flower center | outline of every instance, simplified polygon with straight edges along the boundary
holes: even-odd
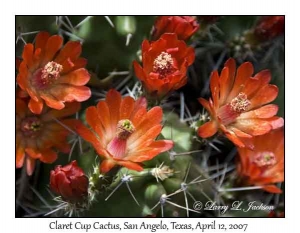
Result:
[[[227,125],[235,121],[236,118],[242,113],[248,110],[248,109],[251,104],[251,102],[247,99],[247,95],[245,93],[241,92],[231,101],[231,102],[221,107],[218,111],[218,116],[221,120],[224,125]]]
[[[36,71],[33,76],[33,81],[35,86],[40,89],[44,89],[48,87],[52,84],[60,77],[60,73],[61,73],[63,69],[62,65],[59,64],[53,61],[49,62],[43,67],[45,68],[41,68]]]
[[[233,111],[238,112],[236,113],[241,113],[247,111],[249,106],[250,106],[251,102],[247,99],[247,95],[245,93],[241,92],[240,92],[237,97],[236,97],[231,101],[230,105]]]
[[[254,159],[254,163],[255,163],[260,167],[272,166],[273,165],[276,163],[276,158],[273,152],[271,152],[265,151],[267,152],[262,152],[257,154]]]
[[[158,56],[157,56],[153,63],[153,71],[160,74],[160,76],[164,76],[163,77],[173,72],[174,68],[173,65],[173,61],[172,57],[169,53],[165,52],[163,52]]]
[[[131,121],[127,119],[123,120],[121,120],[118,122],[116,136],[117,137],[120,139],[124,140],[128,139],[128,138],[135,130],[135,128]]]
[[[123,158],[125,154],[126,150],[126,146],[127,140],[130,136],[135,130],[135,128],[133,124],[130,120],[126,119],[122,120],[120,120],[117,125],[116,135],[115,136],[108,145],[107,148],[107,149],[114,157],[119,158]]]
[[[23,120],[21,124],[21,130],[25,136],[32,137],[36,137],[41,129],[42,128],[42,124],[40,120],[36,117],[28,117]]]

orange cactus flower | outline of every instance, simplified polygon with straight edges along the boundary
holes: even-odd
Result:
[[[252,78],[253,70],[253,65],[249,62],[245,62],[236,70],[236,63],[231,57],[225,64],[220,76],[216,70],[212,72],[210,83],[210,87],[213,98],[208,101],[199,97],[199,101],[210,114],[211,118],[209,122],[207,122],[198,128],[198,135],[203,138],[207,138],[212,136],[220,129],[236,146],[253,148],[250,138],[256,136],[265,134],[272,130],[283,126],[284,122],[282,118],[275,116],[278,110],[278,106],[273,104],[268,104],[276,98],[278,94],[278,87],[274,85],[269,84],[271,77],[269,70],[261,71]]]
[[[31,98],[28,105],[29,109],[36,114],[40,114],[42,111],[44,103],[51,108],[57,109],[59,110],[65,108],[65,102],[71,102],[75,101],[80,102],[87,100],[91,95],[90,89],[84,85],[89,81],[90,77],[88,71],[84,68],[87,62],[86,59],[79,57],[81,53],[81,45],[79,42],[69,41],[63,48],[63,38],[57,35],[51,36],[46,32],[41,32],[37,34],[35,41],[35,45],[29,43],[25,45],[22,55],[23,60],[19,66],[19,73],[17,77],[17,82],[21,88],[29,94]]]
[[[148,96],[157,99],[161,99],[171,92],[178,89],[186,84],[187,80],[186,74],[188,66],[189,66],[194,62],[195,56],[194,50],[192,47],[188,47],[184,41],[178,40],[176,34],[168,33],[162,35],[159,40],[150,43],[148,40],[144,40],[142,44],[142,55],[143,67],[140,66],[137,61],[133,61],[136,76],[140,79]]]
[[[154,25],[154,29],[152,35],[153,39],[156,40],[163,34],[166,33],[175,33],[180,40],[186,40],[190,38],[199,28],[199,25],[195,17],[189,16],[159,16],[156,20]]]
[[[89,129],[81,123],[74,127],[81,137],[92,144],[99,156],[103,157],[104,159],[100,166],[101,172],[106,173],[116,165],[121,165],[133,170],[139,171],[144,170],[139,163],[150,160],[157,155],[170,149],[173,147],[173,142],[169,140],[163,140],[155,141],[155,139],[160,133],[162,129],[161,123],[163,114],[161,107],[155,107],[147,112],[147,103],[145,98],[143,97],[135,101],[134,99],[128,96],[122,99],[121,94],[115,90],[111,89],[106,96],[106,100],[99,102],[96,107],[92,106],[86,109],[86,120],[92,130]]]
[[[64,124],[70,127],[78,120],[72,119],[65,119],[65,117],[72,115],[78,111],[80,107],[80,103],[75,102],[71,103],[67,103],[65,108],[59,111],[45,107],[41,114],[37,115],[32,113],[27,106],[28,103],[18,97],[16,100],[16,167],[19,168],[23,167],[26,157],[26,167],[28,175],[32,175],[35,167],[35,160],[38,159],[42,162],[47,163],[53,163],[57,158],[56,149],[65,153],[69,152],[70,147],[66,140],[70,132],[57,122],[53,118],[59,119]]]
[[[281,191],[274,183],[280,182],[284,182],[284,133],[282,128],[280,129],[274,130],[267,134],[261,136],[253,137],[252,140],[255,147],[254,151],[246,148],[238,148],[239,157],[239,161],[237,165],[237,170],[239,175],[244,183],[244,184],[248,185],[263,186],[263,190],[274,193],[281,193]]]
[[[283,34],[284,32],[285,24],[285,20],[284,16],[263,16],[265,17],[261,17],[256,26],[254,30],[254,35],[255,33],[256,38],[262,41],[270,40],[274,38]]]

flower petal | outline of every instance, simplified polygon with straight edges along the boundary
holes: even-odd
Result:
[[[105,130],[103,128],[101,121],[98,116],[98,113],[96,107],[92,106],[91,106],[86,109],[86,120],[88,124],[89,124],[99,137],[99,141],[102,145],[102,146],[106,145],[106,141],[107,139],[105,134]]]
[[[111,126],[110,121],[110,114],[108,106],[106,102],[107,101],[99,101],[97,105],[97,110],[98,116],[103,126],[103,129],[105,132],[107,140],[111,140],[114,135],[114,131]]]
[[[33,44],[29,43],[25,45],[23,50],[22,57],[24,62],[25,62],[29,69],[33,64],[33,58],[34,48]]]
[[[30,110],[32,112],[36,114],[40,114],[42,112],[43,108],[43,100],[41,100],[37,101],[37,102],[32,99],[30,99],[28,106],[28,107]]]
[[[43,100],[45,101],[46,105],[50,107],[51,108],[53,108],[59,110],[63,109],[65,106],[63,102],[57,99],[53,96],[45,93],[41,93],[40,95]]]
[[[263,187],[264,190],[271,193],[275,193],[279,194],[282,193],[282,190],[277,187],[278,186],[272,185],[267,185]]]
[[[245,86],[246,81],[251,77],[254,71],[253,66],[250,62],[246,62],[244,63],[238,67],[235,80],[233,86],[233,87],[227,99],[229,101],[236,97],[239,93],[239,92],[243,91],[243,89]]]
[[[129,119],[134,109],[135,102],[133,98],[129,96],[128,96],[124,98],[123,98],[121,103],[120,110],[120,120],[125,119]]]
[[[230,131],[226,131],[228,132],[225,132],[225,136],[237,146],[237,147],[244,148],[245,146],[244,142],[242,141],[241,140],[236,134]]]
[[[39,32],[36,37],[35,40],[35,48],[39,48],[43,51],[44,50],[47,43],[48,38],[49,40],[50,34],[48,32],[42,31],[43,32]]]
[[[207,138],[213,136],[218,130],[218,126],[216,122],[214,121],[211,121],[207,122],[198,128],[197,132],[199,137],[203,138]]]
[[[53,59],[55,55],[59,50],[62,46],[63,42],[63,38],[62,37],[58,35],[54,35],[49,38],[45,47],[45,52],[42,65],[46,65],[48,61],[49,62],[54,60]]]
[[[161,133],[162,128],[163,127],[159,124],[153,127],[146,132],[140,137],[135,141],[131,141],[129,142],[127,147],[128,149],[128,153],[136,151],[140,149],[140,148],[144,148],[146,147],[154,141],[157,136]]]
[[[27,175],[30,176],[32,175],[35,168],[35,159],[34,159],[29,156],[27,156],[26,159],[26,165]]]
[[[19,86],[20,86],[22,90],[26,90],[28,86],[28,71],[26,63],[23,61],[22,61],[19,67],[19,73],[17,77],[17,82]]]
[[[18,146],[16,149],[16,168],[21,168],[23,166],[25,157],[25,152],[23,147],[22,146]]]
[[[105,174],[106,173],[112,169],[116,164],[115,161],[109,159],[105,159],[107,160],[102,161],[100,165],[100,172]]]
[[[235,122],[237,123],[232,124],[232,126],[241,130],[244,132],[253,136],[256,136],[264,134],[272,130],[272,125],[266,120],[254,118],[255,119],[242,119]]]
[[[129,155],[124,159],[129,160],[135,162],[141,162],[150,160],[159,154],[169,150],[174,146],[174,142],[170,140],[158,140],[160,141],[155,141],[150,144],[149,147],[145,148],[146,149],[141,148],[138,150]]]
[[[109,157],[108,153],[104,150],[99,140],[94,133],[90,130],[84,125],[80,122],[79,121],[74,124],[76,124],[74,127],[75,131],[85,140],[91,143],[97,152],[99,156],[106,157],[104,158]]]
[[[121,94],[115,90],[114,89],[110,89],[107,94],[106,97],[106,102],[109,109],[110,115],[110,123],[111,129],[113,133],[116,131],[116,127],[118,123],[120,114],[119,112],[120,110],[121,99]]]
[[[71,84],[75,86],[82,86],[86,84],[90,79],[90,75],[86,69],[84,68],[80,68],[62,76],[58,79],[58,83],[62,83]]]
[[[118,161],[118,165],[119,165],[123,166],[131,170],[140,171],[144,170],[143,169],[143,167],[136,163],[129,161]]]
[[[212,98],[214,103],[214,107],[217,109],[219,106],[219,97],[220,99],[219,95],[220,91],[219,82],[219,76],[217,71],[213,71],[215,72],[212,72],[210,79],[210,89],[212,94]]]
[[[33,148],[27,147],[29,148],[25,148],[25,150],[26,154],[30,156],[31,158],[38,159],[41,157],[41,152],[36,149],[37,148]]]
[[[64,101],[69,102],[76,101],[81,102],[85,101],[90,98],[91,94],[91,90],[88,87],[84,86],[75,86],[67,84],[57,84],[55,87],[50,90],[50,92],[57,100],[61,100],[57,102],[61,102]]]
[[[258,107],[269,103],[275,99],[277,97],[278,93],[278,87],[274,85],[266,85],[257,92],[252,99],[250,99],[251,104],[249,109],[253,109]]]
[[[80,109],[81,104],[77,102],[73,102],[71,103],[66,103],[64,109],[58,110],[52,109],[50,110],[46,113],[41,116],[42,121],[45,122],[53,120],[53,118],[58,118],[56,119],[67,117],[65,116],[70,116],[78,112]]]
[[[129,145],[133,142],[135,141],[148,131],[151,128],[156,125],[161,123],[163,115],[162,110],[160,107],[156,106],[147,112],[140,124],[136,125],[135,124],[136,130],[128,139],[128,143]]]
[[[143,69],[137,61],[133,61],[133,64],[136,77],[137,77],[141,80],[143,80],[141,81],[145,80],[145,74]]]
[[[43,150],[41,153],[41,155],[40,160],[45,163],[54,163],[52,162],[56,161],[57,157],[57,153],[56,153],[51,149],[45,149],[47,150]]]
[[[237,137],[248,138],[252,138],[252,136],[242,131],[237,128],[233,127],[229,127],[228,130],[233,131]]]
[[[266,105],[254,110],[247,112],[241,114],[237,119],[240,120],[238,119],[256,118],[268,118],[272,117],[277,114],[278,110],[278,106],[274,104],[268,104],[270,105]]]
[[[80,55],[82,51],[82,47],[80,43],[81,42],[75,41],[68,41],[65,45],[61,50],[57,56],[54,61],[60,64],[62,64],[64,61],[65,60],[69,58],[69,59],[73,61],[73,60],[77,59]]]
[[[230,90],[231,90],[232,84],[234,80],[230,80],[229,72],[229,68],[225,66],[222,71],[220,77],[219,81],[220,89],[220,103],[218,104],[222,105],[224,104],[228,95]]]

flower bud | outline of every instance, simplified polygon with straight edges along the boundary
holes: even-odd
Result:
[[[69,164],[63,167],[60,165],[50,172],[50,186],[53,191],[58,194],[67,201],[72,202],[77,202],[81,200],[88,195],[88,179],[85,175],[82,169],[77,165],[77,161],[74,160]]]

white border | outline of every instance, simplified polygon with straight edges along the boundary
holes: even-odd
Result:
[[[1,172],[0,179],[1,189],[0,193],[1,207],[1,232],[20,232],[24,233],[59,232],[49,229],[49,223],[54,219],[15,219],[14,201],[15,177],[14,164],[15,160],[14,149],[14,140],[15,134],[14,129],[14,97],[15,57],[15,37],[14,20],[15,14],[55,14],[59,15],[74,14],[91,15],[96,14],[113,15],[150,14],[172,14],[198,15],[205,14],[213,15],[238,14],[286,14],[286,106],[286,182],[286,219],[216,219],[220,223],[250,223],[247,232],[296,232],[299,213],[298,209],[299,201],[299,167],[299,127],[299,79],[299,38],[299,17],[295,1],[261,0],[241,1],[243,0],[228,1],[196,0],[192,1],[184,0],[175,0],[171,1],[153,0],[144,1],[138,0],[117,1],[113,0],[106,1],[102,0],[87,0],[81,1],[77,0],[69,1],[54,0],[48,1],[37,0],[33,1],[23,1],[9,0],[1,3],[1,64],[1,123],[2,127],[1,134]],[[193,223],[197,221],[209,223],[212,219],[170,219],[174,221],[185,223]],[[121,219],[81,219],[85,223],[99,221],[103,222],[107,221],[114,222],[125,221]],[[133,223],[139,223],[143,221],[159,223],[160,219],[149,219],[128,219]],[[62,222],[67,222],[71,219],[58,219]],[[76,223],[79,219],[73,219]],[[171,221],[165,218],[165,222]]]

